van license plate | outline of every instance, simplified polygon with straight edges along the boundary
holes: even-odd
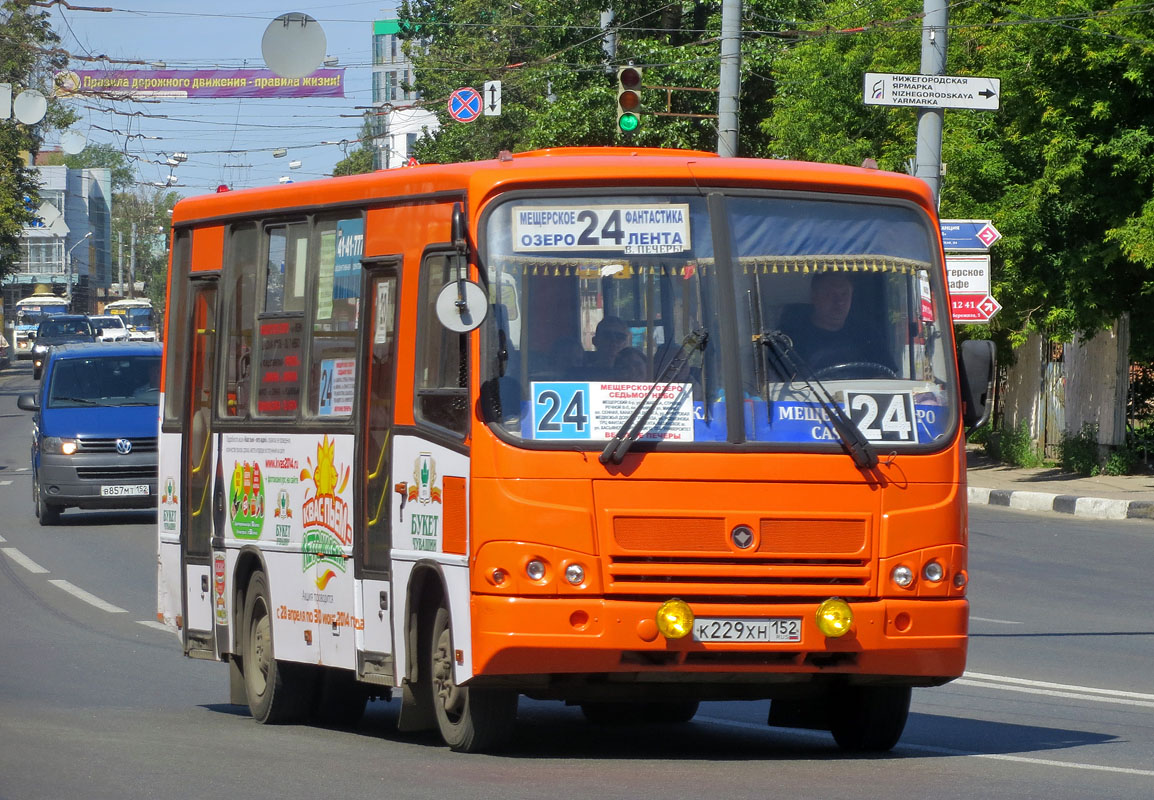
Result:
[[[151,493],[149,485],[123,485],[101,486],[101,495],[105,497],[138,496],[147,496]]]
[[[697,618],[694,622],[693,634],[695,640],[706,642],[801,642],[801,618]]]

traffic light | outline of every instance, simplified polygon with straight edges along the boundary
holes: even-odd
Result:
[[[620,67],[617,72],[618,91],[617,98],[617,105],[618,109],[617,122],[618,130],[627,133],[635,131],[640,125],[640,114],[641,98],[640,93],[642,70],[634,66]]]

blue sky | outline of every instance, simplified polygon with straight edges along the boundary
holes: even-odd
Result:
[[[162,62],[170,69],[265,68],[260,42],[270,21],[286,12],[304,12],[317,20],[326,34],[326,50],[345,70],[345,98],[251,99],[164,99],[157,102],[112,101],[87,98],[71,101],[83,119],[73,127],[94,142],[111,144],[140,159],[135,162],[140,182],[164,181],[171,171],[179,180],[174,190],[189,195],[211,192],[222,182],[236,188],[275,184],[282,175],[299,181],[322,177],[345,155],[340,144],[323,144],[357,139],[363,121],[358,106],[371,106],[372,22],[394,17],[392,0],[381,0],[281,5],[265,0],[111,0],[112,12],[69,10],[57,4],[52,11],[54,28],[71,54],[85,56],[108,56],[110,63],[73,59],[72,70],[125,68],[115,60]],[[160,162],[175,151],[188,153],[188,161],[173,169]],[[287,148],[287,157],[273,158],[273,148]],[[72,7],[107,5],[73,0]],[[289,170],[289,161],[300,160],[300,168]]]

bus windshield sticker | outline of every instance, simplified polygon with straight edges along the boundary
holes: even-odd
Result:
[[[620,429],[640,402],[654,389],[648,400],[656,405],[639,439],[645,441],[693,442],[694,438],[694,424],[692,402],[692,384],[670,384],[666,386],[640,382],[536,382],[532,384],[533,409],[526,421],[531,427],[525,437],[541,440],[579,440],[608,441]]]
[[[945,415],[939,405],[915,403],[912,392],[847,392],[845,402],[841,404],[868,441],[892,444],[915,444],[934,440],[944,434]],[[752,412],[755,428],[755,436],[758,441],[805,443],[836,441],[837,435],[824,409],[816,402],[773,401],[771,414],[766,412],[763,400],[754,400]]]
[[[513,248],[515,252],[554,252],[595,251],[642,255],[649,254],[682,253],[691,249],[689,204],[652,203],[643,205],[533,206],[517,206],[513,208]]]

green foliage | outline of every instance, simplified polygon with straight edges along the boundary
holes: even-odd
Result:
[[[1140,471],[1142,463],[1142,457],[1137,451],[1125,446],[1111,453],[1102,467],[1101,472],[1106,475],[1115,476],[1134,474]]]
[[[1016,428],[1005,427],[990,436],[985,451],[990,456],[1011,466],[1031,468],[1041,466],[1043,461],[1031,437],[1028,425],[1024,420]]]
[[[1078,434],[1064,434],[1060,443],[1060,464],[1065,471],[1072,472],[1085,476],[1096,475],[1101,472],[1099,457],[1098,430],[1097,425],[1086,423]]]
[[[0,82],[13,84],[14,94],[27,88],[36,88],[49,97],[48,111],[42,122],[29,126],[10,120],[0,122],[0,279],[14,271],[23,227],[34,220],[33,210],[39,207],[39,188],[35,175],[24,160],[38,152],[46,129],[66,127],[77,118],[52,97],[52,75],[67,65],[67,54],[53,47],[59,40],[51,29],[49,13],[33,6],[30,0],[4,0],[0,6]],[[32,201],[26,206],[25,197]]]
[[[70,155],[62,152],[46,153],[39,161],[44,165],[62,165],[72,169],[97,168],[108,168],[110,172],[112,191],[116,193],[129,190],[136,181],[136,175],[126,153],[110,144],[95,143],[89,144],[78,154]]]
[[[342,176],[369,173],[374,170],[374,130],[370,121],[366,118],[361,130],[359,145],[351,151],[346,153],[346,157],[334,165],[333,176]]]

